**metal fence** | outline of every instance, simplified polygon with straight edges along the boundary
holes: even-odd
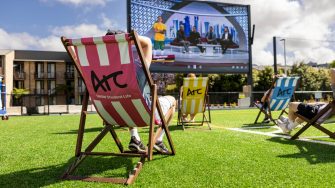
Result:
[[[11,101],[9,107],[18,109],[16,110],[21,112],[17,114],[42,114],[61,113],[65,113],[80,112],[81,106],[80,100],[74,101],[75,100],[70,100],[68,96],[64,95],[32,94],[24,95],[19,97],[12,95],[7,95],[7,99]],[[294,101],[306,101],[310,102],[315,101],[329,101],[333,99],[333,95],[332,91],[296,91],[294,95]],[[209,92],[209,104],[214,104],[227,105],[238,104],[238,99],[242,96],[240,92]],[[253,92],[253,101],[260,101],[260,100],[265,92]],[[178,93],[160,93],[160,95],[171,95],[178,99],[179,95]],[[89,106],[89,110],[95,111],[93,105]]]

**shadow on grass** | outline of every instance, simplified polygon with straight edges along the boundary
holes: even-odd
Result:
[[[310,164],[329,163],[334,163],[335,161],[335,146],[317,143],[312,143],[310,142],[289,140],[289,139],[278,137],[274,137],[267,139],[272,142],[276,142],[281,144],[292,145],[296,146],[299,150],[301,152],[297,153],[284,155],[280,155],[277,157],[284,158],[305,158]]]
[[[242,124],[244,125],[240,128],[271,128],[275,126],[275,124],[273,123],[261,123],[253,124],[255,123],[251,123],[249,124]]]
[[[66,163],[58,165],[54,165],[38,168],[33,168],[0,175],[0,187],[41,187],[59,183],[64,180],[60,179],[61,176],[72,163],[75,158],[73,157]],[[99,174],[103,174],[99,176],[104,176],[104,172],[108,171],[107,176],[112,177],[122,177],[127,178],[129,171],[133,169],[139,158],[135,158],[137,161],[133,162],[130,158],[114,157],[96,157],[87,157],[83,162],[77,169],[75,175],[85,176],[89,176]]]
[[[96,132],[100,132],[102,131],[104,127],[102,125],[101,127],[87,128],[85,128],[85,133]],[[71,130],[66,132],[62,132],[52,133],[53,134],[58,134],[62,135],[63,134],[78,134],[78,129],[74,130]],[[117,130],[122,131],[128,131],[128,129],[123,127],[116,127],[113,129]]]

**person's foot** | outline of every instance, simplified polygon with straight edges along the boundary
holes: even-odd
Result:
[[[263,118],[265,119],[261,122],[264,123],[270,123],[271,119],[270,121],[270,118]]]
[[[284,123],[288,123],[289,121],[289,119],[287,117],[281,116],[278,118]]]
[[[282,133],[289,133],[290,131],[287,127],[288,123],[286,123],[282,122],[279,118],[277,121],[276,119],[276,123],[279,128],[282,128],[280,129],[284,132]]]
[[[184,122],[188,122],[190,121],[186,118],[182,118],[182,121]]]
[[[154,149],[159,152],[165,154],[169,152],[167,148],[162,141],[157,141],[154,146]]]
[[[128,146],[129,150],[136,152],[145,152],[146,150],[146,148],[142,142],[137,140],[135,136],[132,136],[130,142]]]

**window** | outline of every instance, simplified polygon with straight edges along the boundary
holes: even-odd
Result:
[[[72,63],[66,62],[66,72],[70,72],[70,73],[74,72],[74,65]]]
[[[24,81],[15,80],[14,83],[14,88],[23,89],[24,87]]]
[[[48,93],[51,94],[55,94],[56,81],[52,80],[48,80],[47,85]]]
[[[14,69],[13,73],[14,79],[25,79],[24,68],[24,63],[22,62],[14,62],[13,69]]]
[[[56,69],[55,63],[47,63],[47,73],[48,77],[46,78],[55,78],[56,73],[55,69]]]
[[[85,85],[82,78],[78,78],[78,89],[79,93],[84,93],[85,91]]]
[[[44,63],[43,62],[41,63],[36,63],[35,66],[35,74],[36,78],[43,78],[44,70]]]
[[[44,94],[44,81],[36,81],[35,94]]]

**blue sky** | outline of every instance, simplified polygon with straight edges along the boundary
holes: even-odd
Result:
[[[121,28],[126,28],[126,0],[119,0],[101,1],[106,3],[105,4],[93,3],[85,3],[86,1],[80,4],[70,3],[76,1],[38,0],[6,0],[2,2],[2,9],[0,12],[0,28],[10,32],[17,33],[26,32],[38,36],[45,37],[49,35],[53,28],[68,25],[77,25],[82,23],[93,24],[101,23],[103,15],[112,20]]]
[[[63,35],[69,37],[94,36],[104,35],[108,28],[125,30],[127,22],[126,17],[126,0],[1,0],[0,21],[0,49],[16,49],[58,51],[65,51],[60,41],[59,37]],[[323,63],[331,61],[335,59],[335,42],[330,42],[335,40],[335,0],[215,0],[222,2],[247,4],[251,4],[251,23],[256,25],[256,30],[253,48],[253,63],[261,65],[271,65],[273,61],[272,46],[272,37],[275,36],[286,38],[286,48],[288,56],[288,64],[303,60]],[[278,62],[282,63],[284,59],[282,54],[283,50],[283,45],[280,41],[278,44]],[[293,40],[297,38],[302,40]]]

